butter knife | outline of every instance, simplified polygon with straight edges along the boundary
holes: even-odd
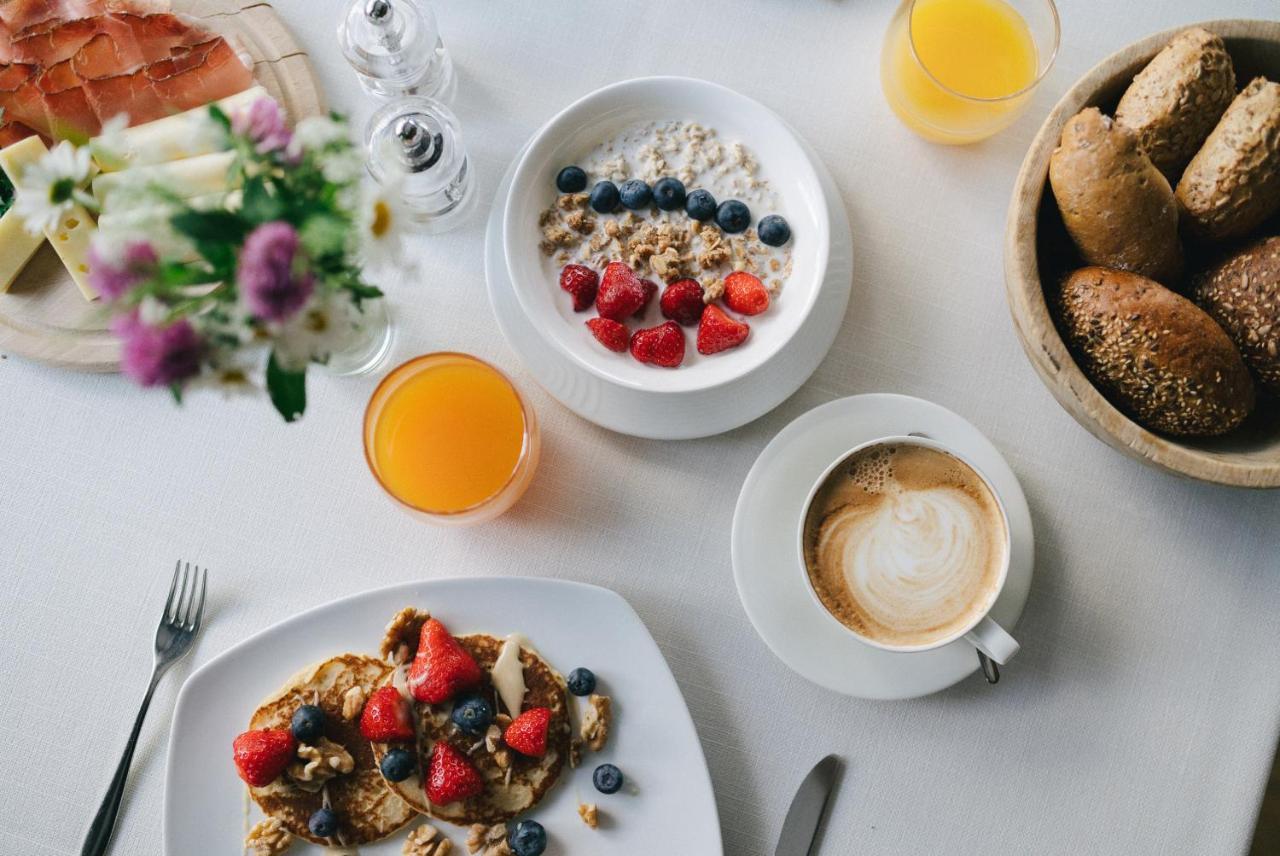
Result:
[[[809,772],[801,783],[785,818],[774,856],[810,856],[814,841],[837,776],[839,761],[838,756],[830,755],[823,759]]]

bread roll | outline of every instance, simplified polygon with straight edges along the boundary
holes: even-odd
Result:
[[[1181,273],[1183,260],[1178,230],[1178,211],[1169,183],[1139,148],[1136,135],[1093,108],[1087,108],[1068,121],[1048,166],[1050,183],[1066,228],[1087,263],[1134,272],[1170,285],[1177,281]]]
[[[1204,436],[1223,434],[1237,427],[1252,411],[1255,401],[1254,384],[1237,349],[1219,325],[1192,302],[1146,277],[1102,267],[1086,267],[1071,273],[1064,283],[1057,304],[1062,329],[1083,370],[1114,404],[1148,429],[1173,435]]]
[[[1264,388],[1280,397],[1280,237],[1271,237],[1258,242],[1236,253],[1198,279],[1195,295],[1197,301],[1220,324],[1240,350]]]

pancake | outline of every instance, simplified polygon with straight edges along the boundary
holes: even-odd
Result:
[[[290,679],[282,689],[262,703],[252,716],[249,729],[288,729],[294,711],[303,704],[318,704],[326,714],[325,738],[344,747],[356,762],[352,773],[335,777],[327,782],[324,790],[311,793],[296,785],[285,773],[265,787],[249,787],[250,793],[264,813],[279,820],[294,835],[321,846],[333,843],[310,834],[307,821],[323,805],[325,791],[339,819],[337,842],[350,847],[381,840],[405,825],[414,815],[413,809],[388,789],[378,769],[371,746],[359,732],[359,719],[348,721],[342,715],[344,693],[358,685],[369,695],[395,671],[389,664],[371,657],[346,653],[302,670]]]
[[[413,702],[417,735],[418,773],[401,782],[386,784],[418,812],[458,825],[502,823],[537,806],[556,783],[568,761],[572,736],[566,682],[562,676],[526,644],[521,647],[520,657],[526,689],[523,708],[546,707],[552,711],[546,754],[540,758],[529,758],[509,749],[510,779],[484,745],[484,739],[463,733],[451,724],[452,701],[436,705]],[[421,774],[427,768],[432,750],[437,740],[444,740],[472,761],[489,786],[477,796],[442,806],[428,802]],[[484,633],[454,637],[482,668],[485,680],[479,692],[493,702],[495,711],[504,711],[489,674],[505,642]],[[388,679],[407,696],[407,664],[397,667]],[[390,747],[385,744],[373,744],[375,754],[379,761]],[[421,613],[417,628],[427,619]],[[395,646],[384,646],[384,650],[395,651]],[[410,649],[416,652],[416,639]]]

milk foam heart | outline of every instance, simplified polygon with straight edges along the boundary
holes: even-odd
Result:
[[[816,493],[806,517],[805,556],[808,573],[821,602],[839,620],[859,635],[883,644],[898,646],[928,645],[965,630],[987,611],[998,590],[1007,548],[1004,518],[996,499],[978,474],[957,458],[928,446],[904,444],[874,446],[859,452],[835,469]]]

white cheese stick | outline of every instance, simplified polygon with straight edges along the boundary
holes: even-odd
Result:
[[[227,175],[236,155],[231,152],[217,152],[161,164],[138,167],[119,172],[101,174],[92,183],[92,193],[104,212],[110,210],[111,196],[122,187],[135,182],[160,184],[185,199],[231,190]]]
[[[44,235],[32,235],[26,231],[25,225],[14,210],[10,209],[0,219],[0,293],[7,292],[18,275],[45,240]]]
[[[200,132],[200,125],[208,116],[208,105],[185,112],[129,128],[109,142],[97,137],[94,141],[112,149],[109,157],[98,160],[102,172],[111,173],[134,167],[152,165],[191,158],[221,150],[215,135]],[[247,108],[260,98],[270,98],[262,86],[254,87],[214,103],[229,115]]]

